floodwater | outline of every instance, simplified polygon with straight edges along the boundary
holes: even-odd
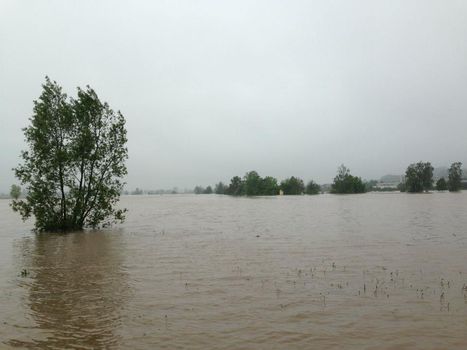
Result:
[[[16,214],[11,212],[7,200],[0,200],[0,348],[67,349],[183,349],[467,349],[467,192],[458,194],[442,193],[412,195],[397,193],[373,193],[361,195],[329,195],[267,198],[236,198],[212,195],[180,195],[123,197],[122,204],[130,210],[126,223],[105,231],[64,234],[31,234],[32,223],[22,223]]]

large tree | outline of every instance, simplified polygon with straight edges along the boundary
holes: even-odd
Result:
[[[448,180],[448,187],[449,191],[455,192],[460,190],[461,189],[462,169],[462,163],[460,162],[456,162],[451,165],[449,169]]]
[[[420,162],[413,164],[409,165],[406,171],[405,181],[407,192],[418,192],[429,191],[433,186],[433,168],[430,162]]]
[[[26,188],[27,194],[25,200],[15,200],[12,205],[13,209],[19,212],[24,219],[35,216],[35,228],[39,231],[62,231],[79,230],[86,227],[95,228],[108,225],[117,221],[123,221],[125,209],[115,209],[123,186],[122,177],[127,174],[125,162],[128,156],[126,145],[127,140],[124,116],[119,112],[114,112],[107,104],[100,101],[95,91],[88,86],[84,89],[78,88],[77,98],[69,99],[57,83],[46,78],[42,93],[35,103],[29,126],[23,129],[28,149],[22,152],[23,163],[14,169],[16,176]]]

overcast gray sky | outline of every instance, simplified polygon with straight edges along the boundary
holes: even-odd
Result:
[[[69,95],[75,95],[77,86],[91,85],[103,99],[126,116],[129,138],[128,187],[152,189],[214,184],[253,169],[280,179],[293,175],[322,182],[331,182],[339,164],[345,163],[354,174],[367,178],[377,178],[388,173],[403,173],[409,163],[425,159],[438,167],[458,160],[467,165],[467,1],[424,0],[312,1],[38,1],[0,0],[0,192],[6,192],[15,181],[11,170],[19,161],[20,150],[25,147],[21,128],[27,125],[46,74],[61,84]]]

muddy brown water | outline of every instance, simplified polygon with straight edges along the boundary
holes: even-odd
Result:
[[[66,234],[31,234],[31,223],[22,223],[16,214],[11,212],[7,200],[0,200],[0,348],[58,349],[62,348],[91,349],[178,349],[467,349],[467,192],[458,194],[440,193],[413,195],[394,193],[336,196],[331,195],[266,198],[234,198],[212,195],[184,195],[124,197],[121,203],[130,210],[126,223],[108,230]]]

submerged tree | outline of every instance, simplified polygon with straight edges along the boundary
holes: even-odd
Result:
[[[321,189],[320,185],[319,185],[312,180],[308,182],[307,186],[306,184],[305,192],[306,194],[311,195],[319,194],[321,190]]]
[[[419,162],[414,164],[409,165],[406,171],[405,180],[407,192],[419,192],[428,191],[432,188],[433,184],[433,168],[430,162]]]
[[[33,115],[30,119],[31,125],[23,129],[28,149],[22,152],[23,163],[14,169],[16,177],[26,186],[27,194],[25,200],[15,200],[12,205],[13,209],[19,212],[24,220],[34,215],[36,219],[35,228],[39,231],[63,231],[78,230],[88,227],[95,228],[108,225],[117,221],[123,221],[125,209],[115,209],[123,186],[121,178],[128,173],[124,162],[128,157],[125,120],[121,112],[114,112],[107,104],[100,101],[94,90],[87,86],[85,90],[78,88],[77,99],[69,99],[58,84],[46,78],[42,93],[34,104]]]
[[[247,173],[246,173],[243,180],[245,194],[248,196],[257,196],[262,194],[261,191],[262,179],[256,171],[251,171]]]
[[[10,197],[16,200],[21,196],[21,187],[17,185],[13,184],[11,187],[10,192]]]
[[[222,182],[220,182],[215,185],[214,193],[215,192],[217,194],[225,194],[227,188],[226,184],[225,186]]]
[[[438,181],[436,183],[436,190],[439,191],[446,191],[448,189],[446,180],[445,180],[443,176],[442,178],[438,179]]]
[[[331,193],[341,194],[364,193],[366,189],[364,184],[360,177],[352,176],[349,169],[342,164],[338,169],[338,172],[331,187]]]
[[[261,194],[267,196],[271,196],[278,195],[279,193],[279,187],[277,179],[271,176],[267,176],[262,179],[261,184]]]
[[[230,184],[225,192],[227,194],[235,196],[239,196],[244,194],[244,183],[240,177],[238,176],[234,176],[231,180]]]
[[[287,179],[286,179],[281,182],[280,187],[282,190],[284,195],[299,195],[303,194],[305,190],[305,186],[303,180],[299,178],[293,176]]]
[[[195,194],[203,194],[205,190],[202,186],[195,186],[194,191]]]
[[[213,191],[211,186],[207,186],[205,190],[204,188],[203,194],[212,194],[213,192]]]
[[[461,189],[462,169],[462,163],[460,162],[456,162],[451,165],[449,169],[448,182],[448,187],[449,191],[454,192],[458,191]]]

